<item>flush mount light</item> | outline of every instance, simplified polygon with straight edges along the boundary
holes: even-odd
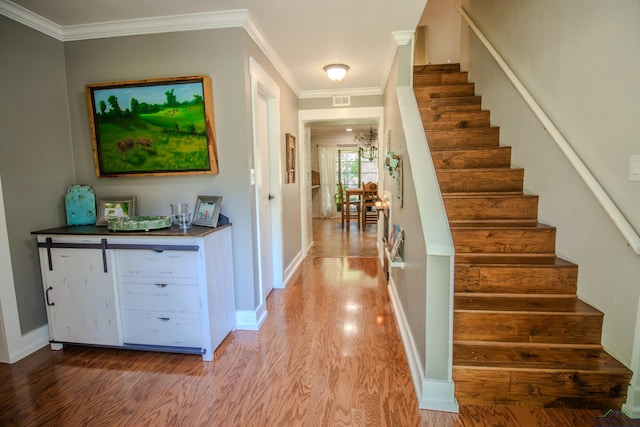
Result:
[[[342,64],[329,64],[323,68],[330,80],[337,84],[337,83],[341,83],[346,74],[349,69],[349,66]]]

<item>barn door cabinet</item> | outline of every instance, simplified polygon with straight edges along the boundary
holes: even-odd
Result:
[[[236,325],[232,263],[231,226],[225,225],[214,229],[195,226],[186,233],[172,229],[135,233],[115,233],[96,226],[64,227],[36,232],[52,349],[60,349],[66,343],[97,345],[135,349],[202,354],[203,360],[213,360],[213,351]]]

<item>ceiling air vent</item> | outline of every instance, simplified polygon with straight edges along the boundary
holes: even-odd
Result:
[[[350,106],[350,96],[333,96],[333,107],[339,107]]]

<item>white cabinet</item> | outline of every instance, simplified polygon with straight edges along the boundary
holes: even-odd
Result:
[[[169,230],[144,233],[113,233],[99,227],[82,227],[83,233],[93,231],[96,235],[74,236],[75,227],[64,227],[37,232],[42,273],[52,347],[65,343],[91,344],[149,350],[169,351],[202,354],[203,360],[212,360],[214,350],[236,326],[231,239],[231,225],[215,228],[195,227],[187,233],[173,233]]]

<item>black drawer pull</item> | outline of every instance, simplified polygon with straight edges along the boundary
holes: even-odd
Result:
[[[154,283],[154,285],[160,287],[160,288],[164,288],[167,287],[167,283]]]
[[[170,319],[170,317],[157,317],[157,319],[163,322],[168,322]]]

